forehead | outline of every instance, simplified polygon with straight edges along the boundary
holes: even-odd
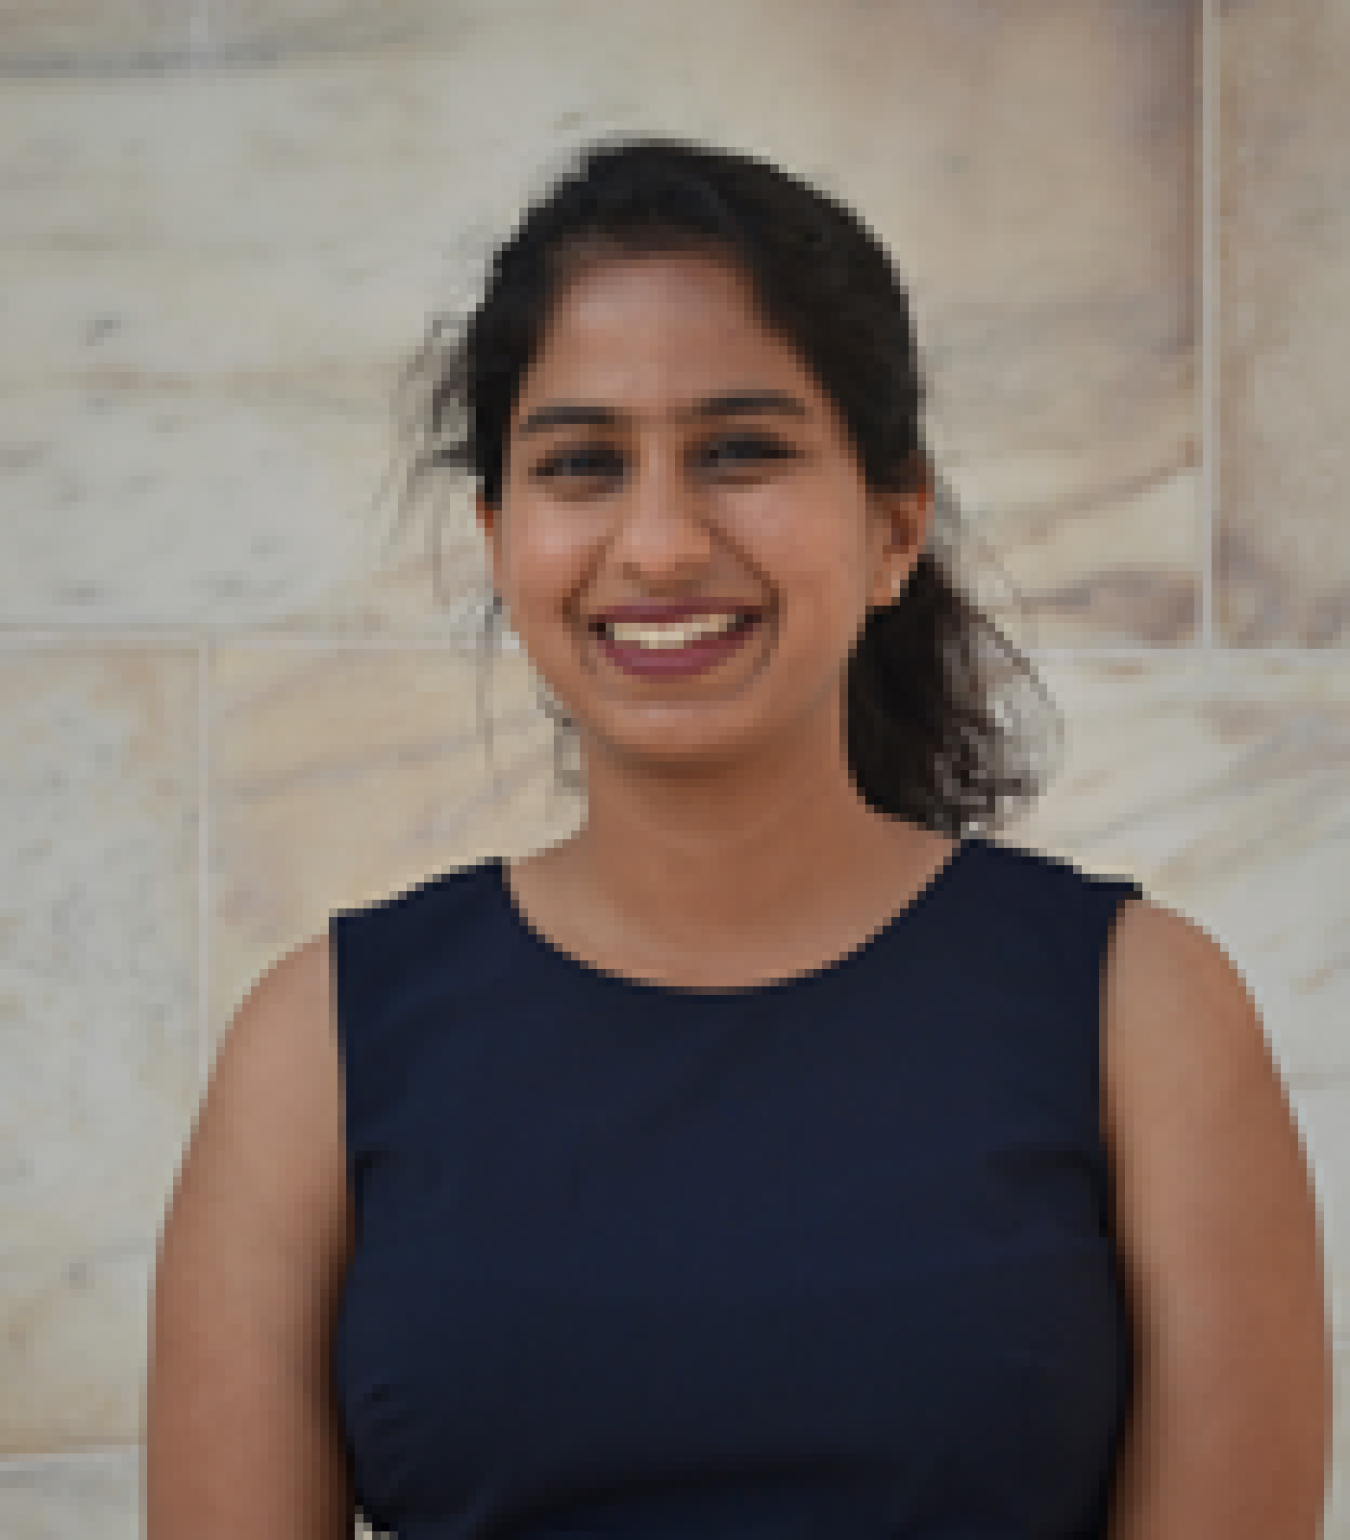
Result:
[[[522,385],[517,411],[555,397],[627,403],[634,411],[644,402],[667,404],[729,387],[771,386],[794,389],[814,406],[815,392],[794,347],[765,324],[749,279],[729,264],[699,253],[604,258],[587,267],[562,290],[550,318],[538,357]]]

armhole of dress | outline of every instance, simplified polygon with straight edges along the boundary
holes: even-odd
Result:
[[[350,938],[349,927],[352,917],[345,912],[335,911],[330,915],[327,927],[330,1009],[330,1028],[337,1060],[340,1087],[344,1156],[347,1185],[358,1236],[360,1228],[360,1211],[356,1175],[355,1145],[353,1131],[355,1122],[354,1091],[356,1077],[351,1037],[348,1027],[351,1001],[345,988],[347,947]]]
[[[1097,983],[1093,1061],[1095,1094],[1097,1142],[1100,1155],[1100,1200],[1103,1223],[1108,1226],[1114,1206],[1114,1175],[1105,1123],[1106,1103],[1106,1042],[1108,986],[1114,954],[1115,935],[1120,916],[1128,901],[1146,897],[1143,887],[1133,879],[1112,879],[1104,886],[1108,896],[1105,922],[1101,929],[1096,964]]]

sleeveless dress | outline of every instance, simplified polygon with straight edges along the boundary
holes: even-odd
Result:
[[[332,1343],[332,1367],[361,1512],[373,1527],[408,1540],[605,1536],[801,1540],[1088,1540],[1103,1533],[1113,1458],[1131,1395],[1133,1349],[1109,1229],[1110,1171],[1098,1128],[1101,972],[1115,912],[1138,883],[1092,876],[1057,858],[969,834],[926,888],[853,952],[818,970],[736,990],[700,990],[606,973],[545,940],[516,908],[501,858],[452,872],[330,921],[356,1242]]]

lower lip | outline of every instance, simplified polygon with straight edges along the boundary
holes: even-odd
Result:
[[[701,640],[679,648],[648,649],[632,644],[622,644],[602,635],[595,639],[603,656],[625,672],[639,677],[668,679],[693,675],[707,671],[729,658],[757,633],[761,623],[761,617],[756,617],[745,627],[727,634]]]

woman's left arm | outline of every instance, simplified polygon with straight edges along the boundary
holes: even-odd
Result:
[[[1317,1207],[1300,1138],[1256,1008],[1240,975],[1216,941],[1183,917],[1145,899],[1124,904],[1118,913],[1103,990],[1103,1130],[1114,1173],[1114,1226],[1122,1279],[1134,1318],[1137,1372],[1134,1405],[1119,1451],[1108,1540],[1313,1540],[1320,1534],[1329,1461],[1331,1378],[1330,1333]]]

